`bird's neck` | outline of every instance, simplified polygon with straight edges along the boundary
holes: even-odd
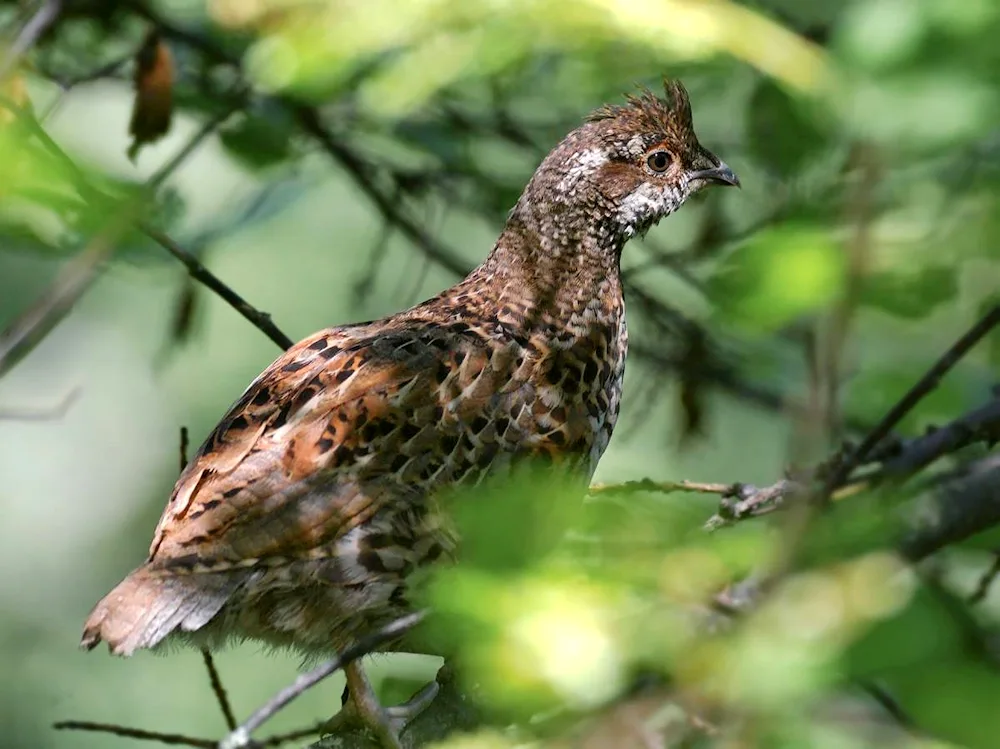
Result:
[[[504,230],[489,256],[463,283],[495,311],[500,322],[521,329],[557,328],[581,335],[588,335],[595,323],[616,327],[624,314],[620,273],[621,238],[581,216],[570,216],[564,211],[526,213],[522,204],[512,212]]]

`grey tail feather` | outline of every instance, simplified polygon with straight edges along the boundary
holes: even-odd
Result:
[[[81,646],[89,650],[104,640],[114,655],[129,656],[137,650],[154,647],[175,630],[194,631],[208,623],[219,611],[239,585],[241,580],[231,575],[217,574],[172,575],[143,566],[133,571],[97,604],[85,623]]]

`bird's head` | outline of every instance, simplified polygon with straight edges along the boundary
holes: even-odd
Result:
[[[659,98],[648,90],[637,96],[630,96],[624,105],[606,106],[593,113],[583,125],[568,135],[542,162],[525,196],[537,207],[544,202],[553,219],[560,214],[572,222],[584,215],[592,217],[621,241],[643,233],[665,216],[678,209],[690,195],[709,185],[740,186],[739,180],[728,165],[700,144],[694,130],[688,93],[679,81],[665,81],[665,98]]]

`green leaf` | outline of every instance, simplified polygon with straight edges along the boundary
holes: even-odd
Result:
[[[254,113],[243,118],[234,126],[230,126],[220,131],[220,141],[229,153],[240,162],[252,169],[263,169],[292,158],[295,153],[293,145],[296,131],[290,119],[274,111]]]
[[[957,269],[953,266],[926,266],[912,272],[894,270],[871,274],[865,280],[860,299],[862,304],[876,308],[895,316],[913,319],[925,318],[942,304],[956,298],[958,291]]]
[[[908,607],[897,615],[872,627],[846,651],[843,664],[851,676],[882,681],[909,714],[917,716],[922,728],[933,735],[970,747],[995,747],[1000,725],[1000,713],[996,709],[1000,678],[995,668],[987,666],[988,655],[978,651],[969,635],[974,623],[968,613],[962,611],[963,603],[944,592],[925,589],[918,591]]]
[[[731,254],[709,281],[709,290],[722,315],[735,324],[766,330],[778,329],[804,314],[818,310],[838,297],[843,280],[844,261],[841,251],[822,227],[802,224],[788,224],[761,232]]]
[[[585,487],[542,465],[518,465],[512,476],[485,480],[479,487],[462,489],[445,498],[462,542],[461,559],[464,565],[494,572],[504,572],[520,570],[536,563],[554,549],[572,523],[582,515]]]

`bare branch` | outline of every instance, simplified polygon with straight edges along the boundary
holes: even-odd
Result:
[[[136,209],[134,205],[115,216],[105,229],[90,241],[83,251],[71,260],[59,273],[55,281],[40,298],[0,333],[0,376],[6,373],[30,352],[72,308],[94,282],[103,266],[128,228]]]
[[[300,676],[288,687],[282,690],[256,711],[241,725],[227,735],[218,745],[219,749],[240,749],[252,745],[252,733],[300,695],[345,666],[395,640],[422,622],[426,616],[426,611],[419,611],[399,618],[382,628],[362,638],[354,645],[346,649],[337,657],[309,672]]]
[[[216,749],[217,744],[215,740],[191,737],[183,735],[163,733],[125,727],[109,724],[84,721],[61,721],[52,725],[55,730],[75,730],[105,733],[123,737],[156,742],[171,745],[181,745],[205,749]]]
[[[24,26],[0,63],[0,80],[4,79],[16,66],[20,60],[37,41],[57,18],[61,10],[62,0],[46,0]]]
[[[470,265],[434,238],[417,222],[405,214],[389,192],[379,189],[372,176],[372,166],[338,140],[322,123],[318,113],[315,109],[286,101],[301,128],[315,140],[331,158],[349,174],[362,191],[375,205],[384,218],[414,243],[416,247],[430,259],[457,276],[464,276],[471,270]]]
[[[978,604],[986,598],[993,583],[1000,574],[1000,550],[994,552],[994,560],[990,567],[984,572],[979,581],[976,588],[967,600],[969,604]]]
[[[901,549],[907,558],[915,561],[926,557],[944,547],[959,542],[1000,523],[1000,454],[993,454],[966,467],[959,473],[942,482],[919,501],[917,507],[908,511],[910,529],[902,541]]]
[[[0,420],[25,421],[48,421],[62,418],[67,412],[69,408],[79,397],[81,389],[76,387],[66,394],[60,402],[48,408],[43,409],[39,408],[31,409],[23,408],[19,409],[13,408],[0,409]]]
[[[941,379],[988,333],[1000,323],[1000,303],[990,309],[951,347],[935,363],[905,395],[901,398],[869,433],[858,447],[848,452],[846,458],[839,462],[831,472],[825,483],[825,490],[827,494],[834,488],[844,483],[856,467],[863,465],[875,448],[888,437],[892,429],[927,395],[936,388]]]
[[[258,309],[252,305],[210,271],[196,258],[188,252],[165,233],[144,223],[139,226],[147,236],[166,250],[184,265],[191,277],[201,283],[215,293],[278,346],[287,350],[295,343],[273,323],[269,314]]]
[[[589,495],[612,495],[627,494],[639,492],[660,492],[664,493],[683,492],[718,494],[726,496],[738,494],[741,490],[742,484],[703,483],[684,480],[679,482],[657,481],[647,478],[639,480],[629,481],[616,484],[606,484],[600,483],[591,485],[588,491]]]
[[[994,442],[1000,439],[1000,398],[996,398],[991,402],[964,415],[944,426],[933,429],[923,436],[894,444],[884,459],[880,470],[874,475],[865,478],[870,481],[899,477],[915,473],[939,458],[976,442]]]
[[[236,729],[237,723],[226,691],[223,685],[218,671],[215,665],[214,658],[209,650],[202,648],[201,653],[204,664],[209,675],[211,686],[221,710],[228,730],[232,731]]]

